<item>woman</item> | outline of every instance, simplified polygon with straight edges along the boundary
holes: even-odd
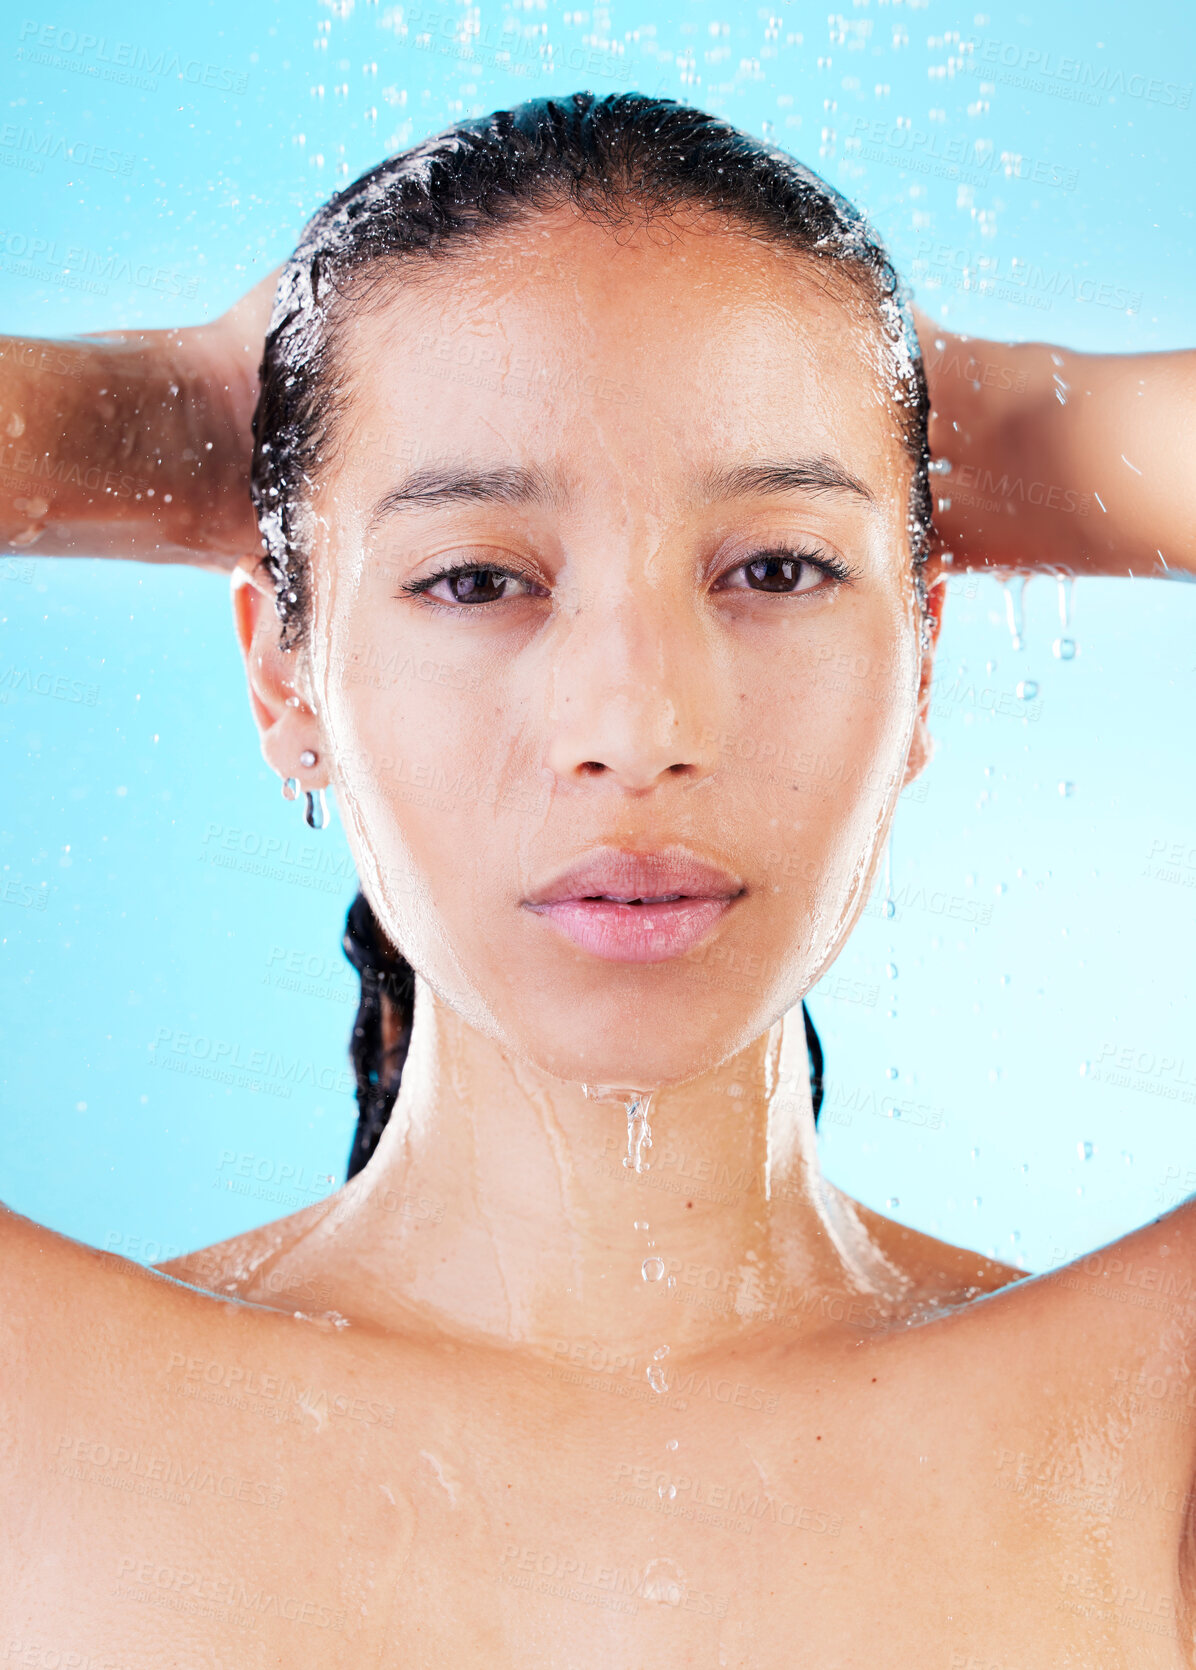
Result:
[[[890,266],[856,213],[792,159],[670,100],[580,94],[466,123],[382,165],[321,210],[283,273],[266,338],[251,477],[264,558],[245,510],[246,434],[264,321],[260,290],[213,328],[62,347],[77,374],[52,384],[27,343],[7,354],[6,416],[34,461],[9,509],[12,544],[234,566],[234,613],[265,757],[315,825],[331,784],[362,880],[348,945],[365,974],[356,1046],[363,1116],[352,1180],[326,1202],[153,1272],[5,1216],[8,1580],[3,1641],[14,1664],[385,1666],[1177,1665],[1192,1662],[1189,1361],[1195,1330],[1196,1219],[1184,1206],[1075,1268],[1037,1279],[886,1221],[820,1178],[800,1000],[838,953],[866,900],[899,791],[929,758],[926,710],[948,558],[930,542],[926,384]],[[931,443],[954,467],[1102,490],[1105,523],[1015,491],[998,517],[954,498],[938,529],[954,560],[1153,572],[1193,565],[1174,487],[1188,361],[1069,363],[1092,400],[1056,405],[1050,352],[938,339]],[[1150,1306],[1122,1303],[1129,1265],[1157,1272]],[[993,395],[969,357],[1019,368]],[[1143,474],[1124,481],[1111,460],[1134,444]],[[125,493],[104,479],[116,462],[141,485]]]

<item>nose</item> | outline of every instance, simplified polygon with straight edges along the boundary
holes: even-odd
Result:
[[[663,598],[649,599],[642,593],[602,598],[577,609],[557,637],[544,687],[548,738],[546,763],[562,785],[606,777],[629,792],[645,792],[672,778],[692,785],[713,771],[712,740],[717,734],[711,718],[718,685],[699,622],[686,617],[684,605]]]

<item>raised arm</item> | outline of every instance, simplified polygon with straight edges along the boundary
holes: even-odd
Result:
[[[1079,574],[1196,575],[1196,527],[1188,498],[1196,448],[1196,352],[1172,352],[1141,355],[1092,355],[1038,343],[1014,345],[948,334],[919,313],[916,317],[931,397],[930,445],[934,459],[949,461],[950,471],[935,476],[936,526],[956,565],[1004,570],[1050,568]]]
[[[261,352],[277,276],[273,273],[219,319],[208,325],[175,331],[121,332],[61,341],[0,337],[0,550],[52,555],[110,556],[150,561],[185,562],[219,570],[231,570],[240,556],[259,547],[248,489],[252,418]]]

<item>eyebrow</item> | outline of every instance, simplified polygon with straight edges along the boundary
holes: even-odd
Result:
[[[446,464],[417,469],[378,501],[370,515],[369,524],[371,528],[392,514],[408,507],[433,508],[441,505],[467,502],[521,505],[538,504],[560,509],[568,493],[562,479],[540,466],[502,466],[486,469]]]
[[[875,496],[867,486],[837,461],[824,455],[796,459],[745,464],[706,472],[700,479],[700,488],[711,501],[755,494],[794,491],[817,494],[827,493],[857,496],[870,503],[875,503]]]
[[[569,495],[569,485],[560,474],[540,466],[505,466],[483,469],[449,463],[417,469],[377,502],[369,518],[370,528],[404,508],[433,508],[454,503],[495,503],[562,508]],[[765,461],[708,470],[697,476],[695,499],[711,502],[752,495],[798,491],[810,494],[847,494],[875,504],[875,496],[868,487],[837,461],[824,455],[789,460]]]

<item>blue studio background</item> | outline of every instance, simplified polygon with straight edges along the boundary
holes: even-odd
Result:
[[[1193,12],[1176,0],[970,7],[957,0],[845,0],[837,15],[800,0],[624,0],[567,11],[553,0],[417,0],[408,6],[350,0],[201,0],[181,10],[130,0],[21,4],[0,22],[0,330],[38,336],[211,319],[286,255],[316,204],[379,157],[465,116],[537,95],[630,88],[690,100],[790,149],[870,211],[925,309],[956,330],[1117,352],[1180,347],[1192,340]],[[1079,580],[1071,597],[1041,575],[1027,585],[1020,649],[996,580],[955,578],[933,702],[939,755],[899,809],[888,876],[836,967],[809,998],[829,1063],[822,1149],[829,1176],[871,1205],[931,1233],[1040,1270],[1142,1223],[1196,1188],[1196,1067],[1191,984],[1196,905],[1196,586],[1149,580]],[[320,1197],[342,1178],[355,1115],[346,1049],[357,984],[338,947],[354,875],[338,822],[314,836],[259,758],[221,579],[195,571],[26,555],[0,559],[2,1078],[0,1199],[77,1238],[148,1260],[227,1236]]]

